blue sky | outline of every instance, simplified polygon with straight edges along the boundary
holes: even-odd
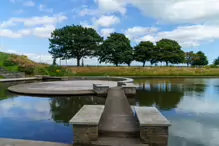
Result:
[[[150,41],[155,42],[163,38],[175,39],[179,42],[184,51],[194,51],[196,52],[200,50],[207,54],[210,64],[217,57],[219,56],[218,45],[219,47],[219,22],[218,18],[219,14],[219,0],[145,0],[67,0],[63,1],[57,0],[1,0],[0,27],[0,36],[1,38],[0,51],[10,52],[27,55],[31,60],[51,63],[52,59],[48,53],[48,48],[49,44],[48,39],[52,31],[57,28],[72,24],[95,28],[101,36],[107,37],[112,32],[120,32],[125,34],[131,41],[133,46],[141,41]],[[96,65],[97,63],[97,59],[85,59],[85,64]],[[68,61],[69,64],[74,64],[77,62],[73,59]],[[134,65],[139,63],[133,62]]]

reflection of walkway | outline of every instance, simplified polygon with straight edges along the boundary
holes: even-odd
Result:
[[[131,108],[123,90],[121,88],[115,87],[117,88],[111,88],[108,93],[107,99],[105,104],[105,108],[102,117],[100,121],[99,129],[100,137],[98,141],[94,143],[99,145],[103,144],[112,145],[130,145],[141,144],[141,143],[139,139],[134,137],[139,137],[139,129],[138,124],[136,119],[133,115]]]

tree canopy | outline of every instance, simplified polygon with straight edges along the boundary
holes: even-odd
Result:
[[[174,40],[166,39],[161,39],[161,40],[157,42],[156,46],[157,48],[157,52],[159,55],[159,61],[164,62],[165,62],[168,67],[169,62],[170,63],[175,64],[183,63],[185,56],[184,52],[181,50],[181,46]]]
[[[130,40],[123,34],[119,33],[112,33],[103,43],[100,47],[97,53],[98,59],[101,64],[102,62],[115,64],[117,66],[120,64],[125,63],[130,64],[132,60],[133,60],[131,54],[132,56],[132,50],[133,50],[130,44]]]
[[[56,29],[51,33],[51,37],[49,40],[49,52],[52,56],[53,60],[53,64],[56,65],[57,58],[59,58],[61,64],[61,60],[68,59],[77,59],[77,66],[81,66],[81,59],[84,66],[83,58],[90,57],[90,58],[94,57],[98,58],[99,63],[109,63],[113,64],[117,66],[120,64],[127,64],[129,67],[134,60],[140,62],[145,66],[146,62],[150,62],[151,65],[156,64],[159,62],[165,62],[167,66],[170,64],[174,64],[185,63],[189,66],[201,66],[209,64],[207,58],[204,53],[200,51],[196,53],[192,51],[186,53],[180,49],[182,48],[177,41],[169,39],[163,39],[159,40],[156,44],[149,41],[142,41],[138,44],[132,48],[130,40],[123,34],[114,32],[109,35],[105,40],[92,28],[88,28],[77,25],[70,25],[62,28]],[[215,65],[219,65],[219,56],[214,62]]]
[[[196,53],[195,56],[194,60],[192,62],[192,66],[203,66],[208,64],[208,62],[207,58],[203,52],[201,51],[200,51]]]
[[[81,58],[92,57],[93,57],[96,51],[103,39],[93,28],[89,28],[83,27],[79,25],[73,25],[71,26],[66,26],[62,28],[58,29],[56,29],[52,32],[51,37],[49,40],[50,41],[49,52],[53,57],[53,58],[68,59],[74,58],[77,59],[77,66],[80,66],[80,62]]]
[[[143,63],[143,68],[145,65],[146,61],[151,61],[153,57],[153,55],[156,55],[152,53],[154,52],[152,51],[156,48],[155,47],[153,43],[148,41],[144,41],[140,42],[137,46],[134,47],[134,54],[135,60]]]
[[[215,65],[219,65],[219,57],[215,59],[213,63]]]

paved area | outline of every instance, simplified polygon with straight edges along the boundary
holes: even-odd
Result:
[[[131,136],[129,135],[134,135],[139,132],[139,126],[137,120],[133,115],[133,113],[126,96],[125,95],[124,91],[121,88],[117,87],[116,88],[112,88],[109,90],[105,105],[105,107],[101,120],[100,119],[99,131],[102,135],[106,135],[106,136],[110,135],[114,135],[119,134],[116,136],[129,137]]]
[[[117,86],[117,82],[116,81],[112,81],[94,80],[73,80],[71,81],[58,81],[48,82],[34,83],[22,84],[9,87],[8,89],[13,92],[25,94],[47,95],[78,95],[95,94],[95,92],[93,90],[93,84],[102,84],[111,87],[115,87]]]
[[[69,144],[54,143],[52,142],[46,142],[34,141],[24,140],[8,139],[1,139],[0,137],[0,146],[73,146]]]

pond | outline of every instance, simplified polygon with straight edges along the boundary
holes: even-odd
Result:
[[[219,146],[219,141],[218,137],[219,133],[219,79],[197,78],[161,78],[157,79],[136,79],[134,83],[140,86],[137,91],[136,98],[130,100],[131,105],[148,106],[156,106],[162,113],[172,124],[169,131],[169,146]],[[73,136],[72,127],[67,123],[77,111],[85,104],[104,104],[106,100],[102,97],[88,96],[66,97],[34,97],[14,94],[7,92],[7,87],[14,83],[0,84],[0,138],[10,138],[31,140],[50,141],[54,142],[71,143],[73,142]]]

